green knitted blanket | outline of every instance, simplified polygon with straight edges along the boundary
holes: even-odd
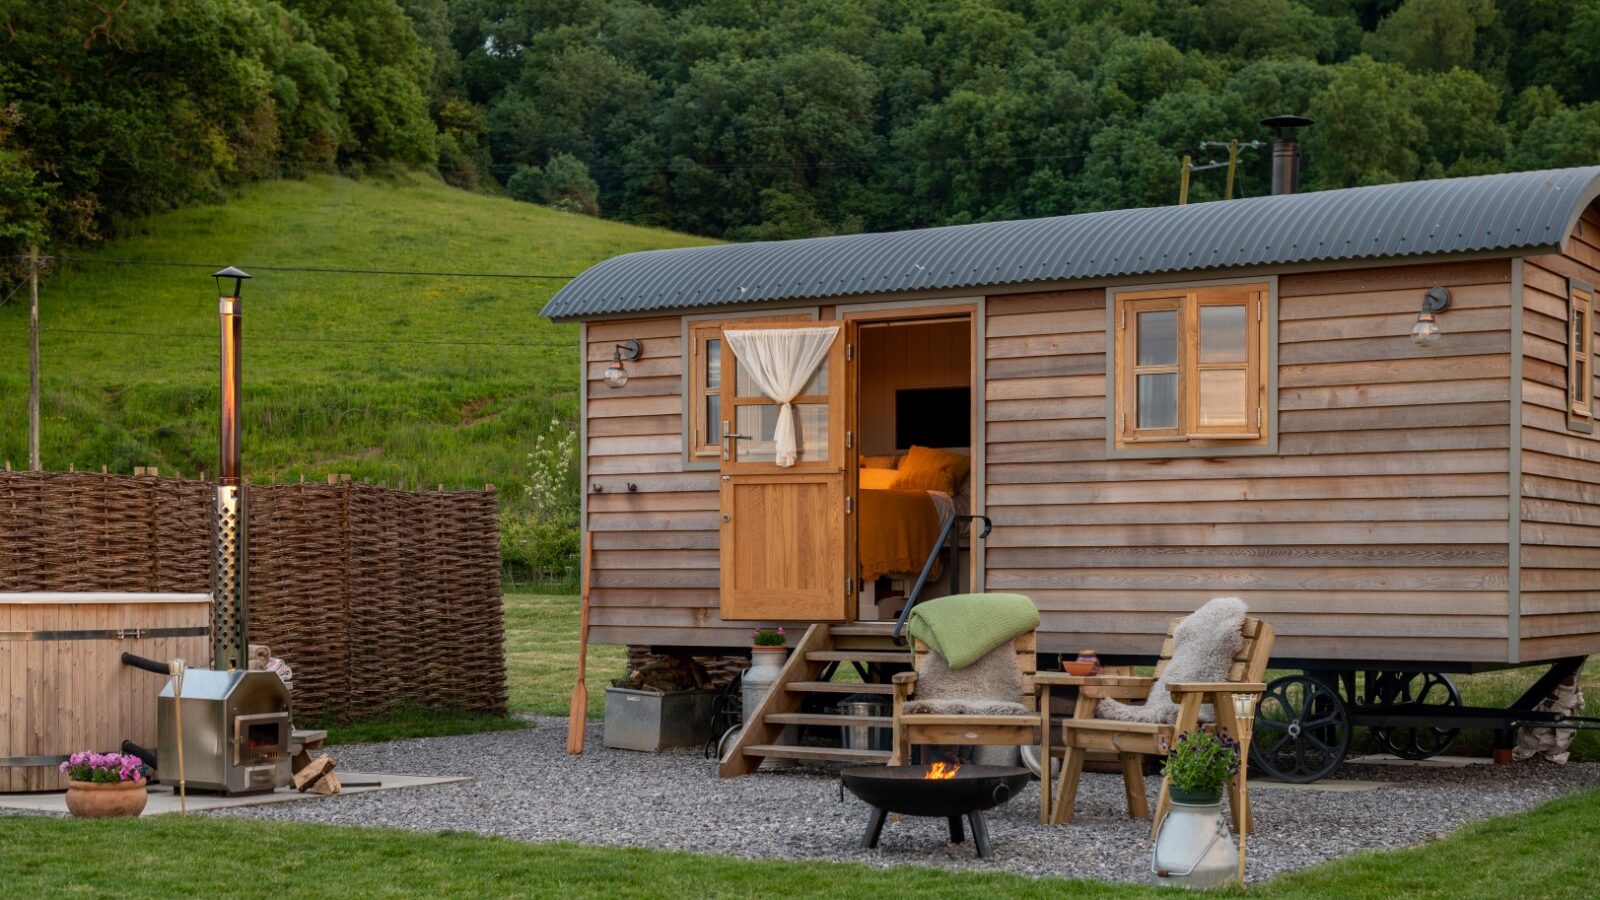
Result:
[[[1030,598],[1022,595],[1002,593],[952,595],[917,604],[911,612],[909,630],[912,637],[922,641],[941,656],[951,670],[959,670],[978,661],[990,651],[1021,634],[1037,629],[1041,619]]]

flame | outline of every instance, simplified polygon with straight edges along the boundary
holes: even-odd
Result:
[[[934,762],[924,776],[924,780],[947,780],[955,778],[961,767],[959,764],[951,765],[944,762]]]

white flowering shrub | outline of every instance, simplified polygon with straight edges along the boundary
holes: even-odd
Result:
[[[577,452],[578,435],[572,424],[553,418],[535,440],[527,458],[526,507],[502,515],[501,546],[508,580],[515,582],[526,578],[541,586],[571,588],[577,581],[580,561],[579,522],[580,501]]]

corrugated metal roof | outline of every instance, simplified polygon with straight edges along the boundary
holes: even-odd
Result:
[[[1600,193],[1600,166],[1435,180],[1178,206],[1121,210],[896,232],[638,252],[602,261],[575,278],[552,298],[541,314],[558,319],[784,300],[836,298],[1182,272],[1234,267],[1491,251],[1535,250],[1559,246],[1586,205]]]

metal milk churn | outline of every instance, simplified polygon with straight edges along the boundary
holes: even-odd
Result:
[[[1163,822],[1152,853],[1151,869],[1152,881],[1158,884],[1206,889],[1235,881],[1238,852],[1226,820],[1223,816],[1220,799],[1214,803],[1187,803],[1173,800],[1170,812]]]

